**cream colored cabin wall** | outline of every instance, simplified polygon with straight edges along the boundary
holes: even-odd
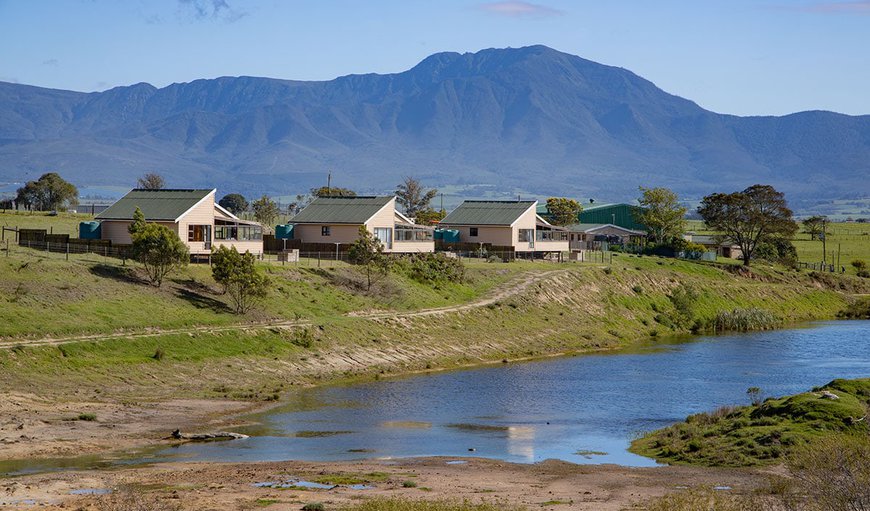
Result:
[[[411,253],[434,252],[435,248],[434,241],[394,241],[392,251],[394,253]]]
[[[330,236],[321,236],[323,226],[329,224],[297,224],[294,228],[293,237],[300,240],[304,243],[338,243],[347,244],[352,243],[357,240],[359,231],[359,225],[349,225],[345,224],[339,225],[329,225],[330,229]]]
[[[105,220],[101,222],[101,239],[107,240],[111,240],[113,244],[130,245],[132,242],[128,229],[132,222],[127,220]],[[177,234],[178,233],[177,224],[170,222],[156,222],[161,225],[164,225]]]
[[[214,243],[215,247],[222,246],[231,247],[235,247],[238,252],[243,253],[247,251],[255,255],[259,255],[263,253],[263,242],[260,240],[237,241],[239,240],[216,240]]]
[[[387,228],[394,229],[396,223],[395,206],[395,199],[393,199],[366,222],[366,226],[369,231],[373,233],[375,228]]]

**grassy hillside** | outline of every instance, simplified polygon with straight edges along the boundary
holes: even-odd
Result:
[[[751,406],[722,408],[711,413],[703,413],[690,416],[683,422],[650,433],[632,443],[631,451],[663,462],[715,466],[746,466],[776,463],[799,447],[811,444],[829,435],[852,434],[865,436],[870,431],[866,418],[870,401],[870,379],[835,380],[824,386],[805,393],[765,401]]]
[[[97,256],[74,256],[67,262],[63,254],[48,254],[17,247],[0,259],[0,349],[0,388],[62,396],[70,392],[93,392],[101,399],[141,400],[180,395],[262,400],[279,398],[291,385],[347,378],[357,378],[486,362],[620,347],[655,336],[670,336],[716,325],[717,315],[735,310],[764,310],[774,321],[769,327],[807,320],[833,317],[851,301],[849,293],[867,293],[865,281],[850,276],[821,281],[809,274],[759,266],[750,274],[735,272],[733,268],[649,257],[617,256],[611,266],[576,264],[467,262],[469,281],[438,289],[414,281],[402,274],[394,274],[373,293],[365,293],[352,284],[359,277],[350,266],[323,269],[263,264],[275,284],[262,308],[244,318],[231,312],[205,266],[189,266],[158,290],[137,279],[135,268]],[[430,307],[454,307],[438,313],[419,312]],[[92,338],[63,340],[63,336],[93,334]]]

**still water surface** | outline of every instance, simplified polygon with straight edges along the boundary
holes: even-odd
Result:
[[[655,461],[629,453],[626,449],[635,434],[683,420],[687,415],[727,405],[748,403],[746,388],[760,386],[765,396],[778,396],[805,391],[836,378],[870,377],[870,321],[817,322],[802,328],[756,333],[693,338],[686,342],[666,341],[633,350],[511,364],[401,378],[349,386],[334,386],[298,391],[290,404],[255,417],[263,425],[246,432],[255,435],[248,439],[153,449],[138,453],[118,453],[113,457],[89,457],[55,460],[19,460],[0,463],[0,474],[111,466],[184,459],[206,461],[338,460],[422,456],[478,456],[528,463],[553,458],[579,463],[615,463],[632,466],[652,466]]]
[[[205,444],[188,444],[159,453],[206,461],[327,460],[385,457],[433,456],[480,456],[518,462],[534,462],[553,457],[578,463],[615,463],[634,466],[653,466],[655,461],[626,452],[633,435],[682,420],[688,415],[726,405],[748,403],[746,389],[759,386],[767,397],[801,392],[838,378],[870,377],[870,321],[818,322],[799,329],[694,338],[691,342],[655,345],[629,351],[554,359],[424,375],[348,386],[304,390],[293,405],[260,416],[264,428],[250,431],[259,435],[246,440]]]

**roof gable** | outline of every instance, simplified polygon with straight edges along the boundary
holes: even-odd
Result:
[[[599,230],[607,228],[623,232],[630,235],[647,235],[644,231],[635,230],[612,224],[601,224],[581,223],[579,224],[574,224],[567,226],[567,229],[574,232],[592,233]]]
[[[521,216],[536,205],[536,201],[465,201],[439,223],[446,225],[483,225],[510,226]]]
[[[134,189],[95,217],[99,220],[132,220],[137,206],[148,221],[175,221],[215,191],[214,189],[166,189],[156,190]]]
[[[294,224],[306,223],[311,224],[346,224],[361,225],[365,223],[393,200],[395,196],[357,196],[355,197],[321,197],[314,200],[288,222]]]

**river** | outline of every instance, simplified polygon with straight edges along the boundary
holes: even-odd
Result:
[[[249,431],[257,435],[247,440],[204,444],[188,444],[161,452],[199,461],[334,460],[420,456],[479,456],[517,462],[535,462],[552,457],[577,463],[614,463],[631,466],[654,466],[654,461],[626,451],[633,435],[680,421],[688,415],[725,405],[748,404],[747,388],[760,387],[764,396],[778,396],[802,392],[836,378],[870,377],[870,321],[830,321],[784,330],[700,337],[687,342],[656,344],[629,350],[428,374],[352,385],[315,388],[300,392],[291,404],[259,416],[262,426]]]

